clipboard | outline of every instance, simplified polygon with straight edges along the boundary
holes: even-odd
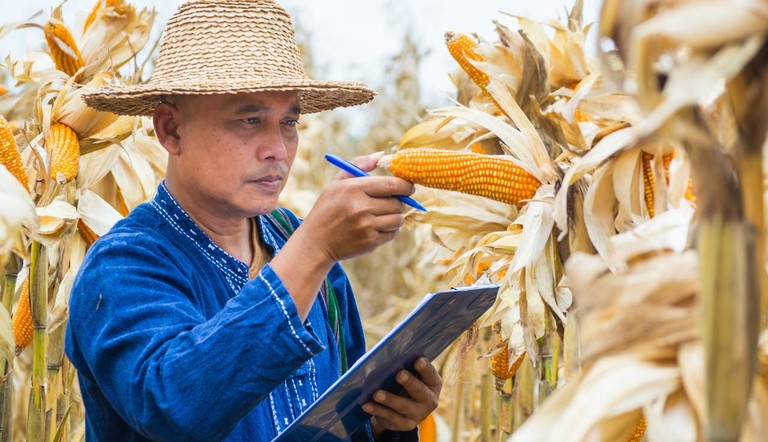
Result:
[[[498,284],[455,288],[426,295],[416,308],[400,323],[363,356],[301,415],[271,442],[340,442],[346,440],[369,420],[370,416],[362,410],[362,405],[370,401],[375,391],[382,389],[398,394],[403,388],[395,381],[395,374],[404,369],[412,370],[413,364],[422,355],[432,361],[494,304],[499,288]]]

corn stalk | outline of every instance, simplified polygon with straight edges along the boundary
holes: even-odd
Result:
[[[0,356],[0,367],[2,367],[2,380],[0,386],[0,442],[11,441],[12,431],[12,425],[11,425],[13,413],[12,403],[13,384],[11,381],[11,371],[12,361]],[[8,313],[11,313],[18,273],[21,269],[21,260],[16,256],[12,255],[6,264],[4,269],[2,293],[2,304]]]
[[[30,295],[31,309],[34,328],[33,349],[32,379],[28,412],[27,431],[27,441],[47,441],[45,430],[46,376],[47,317],[48,313],[47,309],[48,297],[48,271],[47,248],[35,240],[32,244],[30,275]]]
[[[707,441],[738,441],[746,412],[755,370],[760,313],[760,283],[754,227],[746,217],[737,161],[726,154],[699,117],[690,112],[686,120],[684,140],[696,174],[694,178],[699,215],[696,240],[700,261],[702,324],[706,363],[706,419],[704,431]]]

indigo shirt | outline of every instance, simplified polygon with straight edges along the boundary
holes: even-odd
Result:
[[[86,437],[88,441],[200,440],[252,441],[271,440],[315,400],[340,376],[339,350],[334,339],[323,300],[319,295],[303,324],[287,289],[268,263],[253,280],[248,280],[248,266],[215,245],[174,200],[163,183],[153,201],[140,205],[90,248],[75,281],[70,298],[70,320],[66,337],[66,352],[77,371],[86,412]],[[328,274],[340,306],[350,366],[365,352],[363,328],[348,280],[338,262]],[[262,239],[273,256],[286,243],[265,215],[256,218]],[[352,439],[370,440],[370,425],[367,426]],[[290,222],[297,228],[299,220],[289,213]]]

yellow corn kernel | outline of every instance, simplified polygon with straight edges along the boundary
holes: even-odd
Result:
[[[84,65],[84,61],[71,33],[64,23],[54,18],[49,18],[43,27],[46,40],[57,69],[71,76],[75,75]],[[80,74],[75,80],[79,80]]]
[[[28,178],[22,162],[21,155],[9,124],[4,117],[0,114],[0,164],[6,167],[27,190],[28,188]]]
[[[117,4],[119,0],[97,0],[92,9],[84,24],[83,33],[88,29],[95,19],[99,10],[100,10],[102,6],[107,7],[113,7]]]
[[[485,61],[485,57],[476,51],[478,43],[474,38],[462,33],[455,33],[450,31],[445,34],[446,44],[449,52],[462,68],[477,85],[484,91],[489,83],[489,76],[485,73],[473,65],[469,60],[478,61]]]
[[[86,250],[100,237],[92,229],[85,224],[82,219],[79,219],[77,223],[77,229],[86,244]]]
[[[640,442],[643,438],[647,427],[647,423],[645,419],[641,417],[632,433],[627,440],[627,442]]]
[[[33,338],[34,328],[31,313],[31,306],[29,292],[29,276],[23,282],[20,296],[14,313],[12,319],[12,325],[14,337],[16,345],[16,353],[18,354],[26,347],[31,344]]]
[[[502,155],[488,155],[469,152],[424,148],[402,149],[393,155],[386,155],[379,160],[379,167],[386,168],[394,175],[417,184],[432,188],[456,191],[489,198],[510,204],[519,204],[533,197],[541,184],[534,176],[513,162],[509,157]]]
[[[61,185],[65,184],[75,178],[79,169],[79,164],[80,148],[77,136],[73,129],[66,125],[61,123],[55,123],[51,125],[46,142],[46,147],[48,151],[50,159],[50,174],[51,178]]]

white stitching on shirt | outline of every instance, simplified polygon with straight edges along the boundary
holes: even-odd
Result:
[[[273,422],[274,427],[278,435],[279,434],[281,433],[281,429],[277,416],[277,411],[275,406],[275,402],[271,391],[269,394],[269,400]]]
[[[318,399],[319,395],[317,384],[316,375],[316,369],[314,361],[314,358],[310,358],[309,363],[310,383],[312,395],[312,403]]]
[[[162,189],[167,195],[167,199],[171,201],[176,208],[188,219],[194,224],[194,223],[184,209],[180,207],[168,190],[164,181],[161,185]],[[212,249],[218,249],[221,253],[234,259],[236,258],[233,257],[208,238],[208,247]],[[183,233],[191,240],[191,237],[181,230],[180,226],[174,226],[177,230]],[[247,282],[248,278],[239,275],[237,276]],[[197,236],[197,233],[192,228],[190,232]],[[177,212],[172,215],[177,219],[179,219]],[[160,210],[164,211],[166,210],[157,206]],[[207,255],[212,260],[213,260],[213,256]],[[238,268],[238,271],[242,272],[242,268]],[[203,247],[196,243],[199,248]],[[156,206],[155,201],[151,203]],[[232,272],[231,268],[226,270]],[[226,259],[222,261],[226,263]]]
[[[299,338],[298,334],[293,325],[291,321],[290,315],[285,307],[284,302],[279,298],[274,289],[267,279],[260,273],[258,276],[267,286],[272,296],[277,302],[281,308],[284,315],[288,322],[291,332],[294,337],[303,347],[310,355],[313,354],[306,344]]]
[[[283,388],[285,392],[289,409],[290,415],[290,420],[296,419],[297,415],[293,405],[293,400],[294,396],[291,393],[288,387],[288,382],[287,380],[283,382]],[[298,396],[298,392],[295,387],[293,383],[293,379],[290,379],[295,395]]]
[[[247,278],[243,278],[242,276],[237,274],[230,269],[222,266],[215,258],[211,256],[205,248],[188,235],[185,231],[180,228],[176,222],[172,220],[168,213],[161,207],[153,201],[151,204],[176,230],[185,236],[200,250],[201,250],[208,260],[221,270],[234,276],[238,279],[243,281],[243,283],[247,282]]]

